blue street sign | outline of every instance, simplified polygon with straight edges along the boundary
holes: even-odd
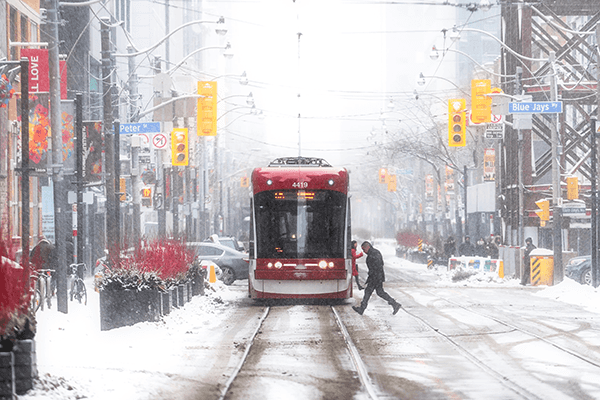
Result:
[[[149,133],[160,133],[161,131],[160,126],[160,122],[149,122],[145,123],[124,123],[120,124],[120,134],[128,134]]]
[[[562,113],[562,101],[557,101],[553,102],[513,102],[509,103],[509,113]]]

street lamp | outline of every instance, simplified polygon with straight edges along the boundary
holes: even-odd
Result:
[[[431,79],[440,79],[445,81],[451,84],[464,94],[467,96],[470,96],[470,94],[466,92],[452,81],[446,78],[437,76],[424,76],[422,72],[421,72],[417,81],[417,84],[421,86],[425,85],[426,81],[426,78]]]
[[[202,51],[210,49],[224,49],[223,55],[225,58],[229,58],[233,57],[233,53],[231,51],[231,45],[229,42],[224,46],[209,46],[200,48],[195,50],[188,54],[173,67],[164,73],[171,75],[186,62],[189,58]]]

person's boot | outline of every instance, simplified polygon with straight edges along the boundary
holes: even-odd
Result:
[[[393,315],[396,315],[400,308],[401,308],[401,304],[397,302],[396,302],[392,305],[393,309]]]
[[[361,307],[356,306],[352,306],[353,310],[357,312],[359,315],[363,315],[364,311],[365,310]]]
[[[362,290],[360,291],[364,290],[364,287],[359,284],[357,284],[359,290]]]

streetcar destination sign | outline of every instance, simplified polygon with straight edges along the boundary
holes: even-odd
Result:
[[[552,102],[513,102],[509,103],[509,113],[562,113],[562,101],[556,101]]]

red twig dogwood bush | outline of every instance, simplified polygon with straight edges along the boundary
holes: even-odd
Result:
[[[141,290],[149,288],[155,288],[164,289],[187,279],[188,270],[194,259],[194,253],[187,248],[184,242],[171,239],[157,239],[138,244],[131,255],[122,256],[117,262],[112,261],[113,268],[111,272],[104,276],[99,286],[102,290]]]
[[[32,318],[29,314],[29,307],[31,295],[29,289],[29,269],[21,266],[12,260],[13,258],[9,252],[7,244],[0,240],[0,336],[12,336],[17,331],[23,327],[25,318]]]

